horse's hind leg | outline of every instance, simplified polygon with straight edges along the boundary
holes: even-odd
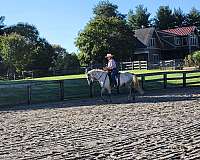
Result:
[[[119,84],[117,87],[117,94],[120,94],[119,88]]]
[[[131,93],[132,91],[132,100],[135,101],[135,90],[132,86],[131,91],[132,89]]]
[[[129,87],[129,91],[128,100],[131,100],[135,101],[135,91],[132,85],[132,83]]]
[[[110,104],[112,102],[111,95],[111,88],[107,88],[109,98]]]

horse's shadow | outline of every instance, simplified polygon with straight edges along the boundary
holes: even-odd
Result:
[[[136,94],[135,100],[129,100],[127,99],[127,95],[121,94],[114,94],[112,97],[112,102],[107,102],[101,99],[99,96],[94,98],[81,99],[71,100],[66,100],[61,102],[37,104],[33,105],[9,106],[2,107],[1,106],[0,111],[8,111],[29,110],[46,109],[67,108],[71,107],[92,106],[106,105],[110,104],[111,105],[116,104],[145,103],[150,103],[169,102],[182,101],[195,100],[200,101],[200,87],[189,87],[185,88],[173,88],[160,90],[146,91],[144,95],[140,96],[139,94]]]
[[[147,91],[144,96],[140,97],[137,99],[136,100],[137,103],[150,103],[167,102],[183,101],[192,100],[200,100],[200,87],[189,87],[185,88],[179,87],[181,88],[173,88],[163,89],[159,90]]]

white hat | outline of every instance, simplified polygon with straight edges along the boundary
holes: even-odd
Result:
[[[112,57],[114,56],[111,54],[107,54],[105,57],[105,58]]]

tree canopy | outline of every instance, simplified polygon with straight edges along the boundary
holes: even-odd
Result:
[[[78,47],[80,51],[79,58],[83,63],[87,63],[87,64],[91,61],[95,61],[99,63],[102,63],[106,54],[106,53],[110,52],[115,55],[115,58],[119,60],[125,59],[127,56],[131,56],[131,52],[132,54],[134,50],[134,41],[135,43],[134,33],[131,29],[129,25],[127,25],[126,21],[117,10],[117,6],[107,1],[102,1],[98,3],[98,5],[93,9],[94,17],[94,18],[89,21],[81,32],[79,32],[78,36],[75,42],[76,46]]]
[[[170,6],[160,6],[156,13],[156,16],[154,20],[155,26],[160,29],[164,29],[173,28],[174,24],[174,17],[172,11],[169,7]]]
[[[31,49],[33,47],[29,46],[32,45],[27,41],[26,41],[24,37],[15,33],[5,36],[0,36],[0,55],[2,58],[4,63],[7,67],[9,72],[21,71],[25,69],[30,62],[30,58],[31,56],[30,52],[32,52]]]
[[[145,6],[141,5],[137,5],[139,6],[136,6],[136,10],[134,14],[133,10],[130,10],[128,13],[128,24],[134,29],[138,29],[144,27],[145,27],[145,28],[150,26],[150,19],[149,21],[150,13],[146,10],[148,9],[143,7]]]
[[[20,23],[20,24],[15,25],[5,28],[4,31],[6,34],[2,36],[0,36],[0,55],[4,64],[8,67],[8,72],[14,72],[21,73],[21,71],[28,70],[42,70],[43,72],[47,72],[48,70],[54,66],[53,60],[56,56],[54,51],[51,45],[46,40],[39,37],[39,33],[37,29],[33,25],[25,24]]]
[[[174,21],[174,25],[172,26],[177,27],[181,27],[186,25],[186,16],[180,8],[176,9],[174,9],[173,15]]]
[[[4,16],[0,16],[0,35],[4,34],[3,33],[3,28],[5,27],[4,23],[5,17]]]
[[[187,15],[186,22],[187,25],[189,26],[193,26],[194,25],[198,27],[200,30],[200,11],[199,11],[195,8],[193,7]]]
[[[100,1],[93,9],[93,13],[95,18],[103,18],[114,17],[123,18],[121,19],[125,18],[125,15],[122,14],[118,12],[118,6],[108,1]]]
[[[42,72],[47,72],[52,69],[67,69],[71,66],[77,67],[81,64],[88,64],[92,61],[102,63],[106,54],[109,52],[113,54],[117,60],[126,60],[131,58],[134,52],[135,44],[134,30],[144,27],[154,26],[159,29],[166,29],[185,26],[197,26],[200,30],[200,11],[193,7],[188,13],[184,13],[180,8],[171,10],[168,6],[160,6],[157,11],[153,21],[150,20],[150,14],[147,9],[147,8],[142,5],[136,6],[135,10],[130,9],[127,16],[118,11],[118,6],[106,0],[104,0],[97,3],[93,9],[93,14],[90,20],[78,34],[76,39],[75,44],[79,50],[77,56],[74,54],[69,54],[65,49],[58,45],[52,45],[45,39],[40,37],[39,32],[35,26],[27,23],[19,23],[15,25],[7,26],[4,23],[5,17],[0,15],[0,71],[3,67],[2,64],[8,68],[19,73],[24,70],[42,70]]]
[[[75,70],[80,68],[80,64],[77,56],[75,53],[70,54],[66,51],[67,50],[63,48],[59,45],[53,45],[53,47],[57,57],[55,60],[55,69],[58,70]]]
[[[9,26],[4,29],[4,32],[7,34],[16,33],[20,35],[25,37],[27,39],[33,42],[33,41],[37,41],[39,38],[39,32],[35,26],[33,25],[31,25],[27,23],[19,23],[16,25]]]
[[[131,56],[131,53],[133,53],[134,47],[134,33],[126,23],[126,22],[122,20],[115,17],[112,17],[108,18],[97,18],[92,20],[87,24],[82,32],[80,32],[76,41],[76,45],[85,56],[81,56],[85,58],[85,62],[89,62],[90,60],[94,60],[100,62],[102,62],[106,53],[110,52],[114,54],[116,59],[123,59],[127,56]]]

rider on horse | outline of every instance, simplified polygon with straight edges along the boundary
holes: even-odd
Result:
[[[107,66],[103,69],[106,70],[107,70],[109,74],[110,78],[111,76],[111,82],[112,80],[111,84],[113,84],[115,88],[116,86],[117,88],[117,84],[116,77],[118,73],[118,71],[116,63],[114,59],[113,60],[113,55],[109,53],[104,57],[107,58],[108,62]]]

